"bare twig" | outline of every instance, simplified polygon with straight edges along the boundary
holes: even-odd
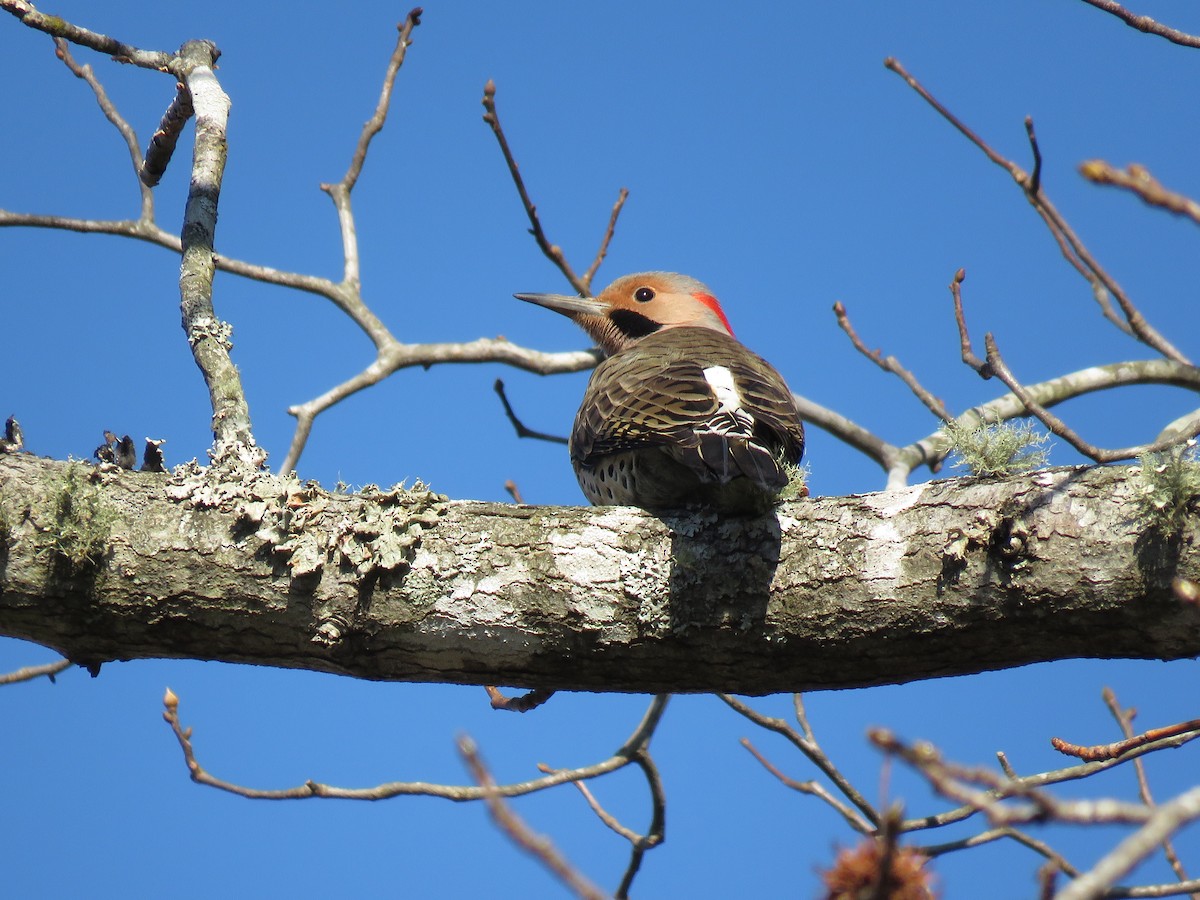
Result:
[[[1105,760],[1119,757],[1131,750],[1167,738],[1187,734],[1194,734],[1200,737],[1200,718],[1149,730],[1141,734],[1131,735],[1124,740],[1102,745],[1086,746],[1077,745],[1055,737],[1051,738],[1051,745],[1061,753],[1087,761]],[[1120,721],[1118,712],[1114,711]]]
[[[1119,18],[1128,25],[1142,32],[1155,35],[1180,45],[1200,49],[1200,36],[1191,35],[1163,25],[1148,16],[1136,14],[1124,8],[1113,0],[1083,0],[1087,3]]]
[[[619,900],[628,897],[629,890],[642,862],[645,852],[661,844],[665,837],[665,795],[659,772],[648,751],[643,748],[637,755],[636,760],[646,777],[651,796],[652,808],[651,824],[646,834],[642,835],[624,825],[601,805],[586,785],[579,781],[573,782],[592,810],[608,828],[631,843],[631,858],[621,882],[614,896]],[[557,770],[539,763],[539,770],[551,774]]]
[[[1123,709],[1118,701],[1114,692],[1106,686],[1101,694],[1105,703],[1127,740],[1134,739],[1133,720],[1137,712],[1133,708]],[[1141,799],[1148,806],[1154,806],[1155,802],[1151,791],[1144,761],[1139,757],[1133,763]],[[1179,881],[1184,882],[1190,880],[1172,841],[1168,839],[1162,843],[1164,855]],[[1200,896],[1193,895],[1193,900],[1200,900]]]
[[[1185,442],[1200,433],[1200,424],[1193,430],[1180,434],[1175,434],[1151,443],[1115,449],[1104,449],[1088,442],[1081,437],[1062,420],[1034,400],[1032,396],[1016,378],[1009,369],[1001,356],[993,336],[989,332],[985,337],[988,367],[1021,401],[1025,408],[1049,430],[1069,443],[1080,453],[1099,463],[1106,463],[1133,458],[1149,453],[1155,453]]]
[[[905,368],[894,356],[884,357],[881,350],[869,350],[859,337],[849,320],[848,314],[843,304],[839,301],[834,304],[833,309],[839,325],[850,339],[854,347],[883,370],[898,376],[933,414],[943,421],[949,421],[953,417],[940,400],[922,386],[913,373]]]
[[[194,782],[251,799],[278,800],[299,800],[323,798],[375,801],[400,796],[431,796],[458,802],[482,800],[485,792],[477,785],[451,785],[422,782],[390,782],[367,788],[343,788],[309,780],[294,787],[275,790],[262,790],[243,786],[217,778],[206,771],[197,760],[192,743],[192,729],[182,727],[179,721],[177,696],[169,688],[164,695],[164,718],[178,741],[190,776]],[[654,700],[626,742],[608,758],[590,766],[562,770],[541,778],[497,786],[493,791],[504,797],[520,796],[570,782],[592,779],[620,769],[633,763],[638,752],[646,746],[659,722],[666,703],[665,696]]]
[[[511,478],[505,481],[504,486],[506,490],[517,504],[521,505],[525,502],[518,486]]]
[[[555,691],[548,689],[533,689],[519,696],[510,698],[502,693],[497,687],[488,685],[484,687],[489,697],[490,703],[493,709],[523,713],[537,708],[545,703],[554,695]]]
[[[502,127],[497,111],[495,100],[496,87],[494,81],[490,80],[484,86],[482,104],[486,110],[483,119],[490,127],[498,143],[530,223],[530,232],[545,256],[558,268],[578,293],[584,296],[590,295],[590,277],[598,263],[589,269],[587,280],[577,275],[571,266],[561,248],[550,241],[546,235],[535,206],[528,192]],[[615,227],[615,220],[624,201],[623,195],[615,206],[609,227]],[[601,246],[601,254],[607,251],[607,234]]]
[[[330,195],[337,211],[342,239],[344,267],[343,284],[351,293],[355,303],[361,306],[360,287],[360,267],[356,228],[351,203],[351,194],[361,173],[371,141],[382,129],[386,120],[396,77],[405,59],[413,30],[420,24],[421,8],[417,7],[409,12],[405,20],[398,27],[398,39],[387,66],[379,99],[374,112],[364,125],[355,146],[348,169],[340,181],[334,184],[324,183],[319,187]]]
[[[414,7],[397,27],[399,34],[397,44],[389,60],[376,109],[369,120],[365,123],[354,151],[347,171],[339,184],[348,192],[353,189],[361,172],[371,140],[381,131],[386,121],[396,77],[405,59],[407,49],[412,43],[412,34],[416,27],[420,25],[420,18],[423,13],[422,7]]]
[[[802,395],[793,393],[799,414],[805,424],[818,427],[838,438],[876,462],[886,471],[890,471],[898,461],[899,448],[889,443],[849,418]],[[920,464],[916,463],[908,471]]]
[[[902,826],[905,831],[942,826],[982,811],[996,827],[1049,820],[1082,824],[1110,823],[1143,824],[1155,813],[1144,805],[1111,800],[1060,800],[1041,789],[1051,784],[1080,779],[1150,752],[1178,746],[1200,737],[1200,732],[1176,735],[1130,749],[1121,756],[1015,779],[978,767],[970,768],[946,761],[932,745],[926,743],[906,744],[886,729],[875,728],[868,731],[869,740],[882,750],[903,760],[919,772],[937,792],[964,805],[941,815],[905,821]],[[1016,797],[1024,802],[1019,805],[1005,805],[1003,801]]]
[[[96,76],[91,66],[78,64],[71,53],[67,42],[61,38],[54,38],[56,54],[73,74],[87,83],[92,90],[99,106],[104,115],[123,137],[130,154],[135,177],[142,163],[140,149],[135,131],[125,118],[119,113]],[[139,178],[138,184],[141,197],[141,220],[149,222],[153,221],[154,215],[153,194]]]
[[[1124,291],[1091,254],[1042,190],[1040,182],[1041,153],[1037,144],[1031,118],[1024,121],[1035,163],[1035,177],[1000,154],[941,103],[892,57],[884,60],[885,67],[897,74],[936,111],[994,163],[1008,172],[1047,226],[1068,262],[1091,284],[1093,293],[1106,317],[1123,330],[1170,359],[1185,363],[1190,361],[1147,321]],[[1110,295],[1116,299],[1124,317],[1124,322],[1112,312],[1107,299]]]
[[[968,849],[1002,839],[1010,839],[1025,846],[1044,857],[1065,874],[1072,877],[1079,871],[1073,866],[1057,851],[1044,842],[1012,826],[1006,826],[987,830],[965,838],[940,844],[913,847],[931,858],[960,850]]]
[[[590,293],[592,281],[600,266],[606,257],[609,245],[614,235],[618,218],[629,195],[628,189],[622,187],[619,192],[618,198],[613,207],[608,224],[600,245],[592,263],[581,278],[582,283],[588,293]]]
[[[1120,386],[1139,384],[1164,384],[1200,392],[1200,369],[1165,359],[1156,359],[1123,362],[1091,367],[1024,387],[1026,393],[1043,407],[1051,407],[1072,398]],[[949,446],[945,433],[939,430],[903,448],[897,448],[889,474],[888,488],[892,489],[904,486],[911,471],[922,465],[935,466],[944,456]],[[969,429],[1028,415],[1026,408],[1015,394],[1007,392],[1001,396],[966,411],[954,420],[958,426]],[[1183,440],[1200,424],[1200,417],[1192,413],[1165,427],[1159,439],[1176,438]]]
[[[962,349],[962,360],[984,379],[999,378],[1020,402],[1029,415],[1034,416],[1049,430],[1069,443],[1079,452],[1097,462],[1104,463],[1133,458],[1146,453],[1157,452],[1182,443],[1200,433],[1200,422],[1195,423],[1194,430],[1175,432],[1153,443],[1117,449],[1103,449],[1087,442],[1063,421],[1038,402],[1029,389],[1020,383],[1006,365],[991,333],[985,334],[986,359],[981,359],[973,352],[966,324],[961,297],[962,270],[960,268],[951,285],[951,289]]]
[[[68,668],[71,664],[70,660],[64,658],[55,662],[36,666],[25,667],[0,675],[0,686],[9,685],[33,680],[42,677],[46,677],[55,682],[55,676]]]
[[[876,827],[867,821],[854,809],[839,799],[818,782],[812,780],[806,781],[798,781],[788,776],[781,771],[755,747],[748,738],[741,738],[739,743],[772,775],[789,788],[798,792],[817,797],[838,812],[853,829],[864,835],[872,835],[876,833]]]
[[[781,735],[795,746],[829,778],[837,788],[861,813],[874,829],[879,827],[880,815],[875,809],[837,768],[813,738],[806,719],[801,720],[806,735],[799,734],[784,720],[764,715],[728,693],[715,695],[737,712],[758,726]]]
[[[110,56],[118,62],[161,71],[170,71],[178,59],[176,55],[158,51],[145,51],[98,33],[71,24],[58,17],[42,13],[26,0],[0,0],[0,9],[10,13],[27,26]]]
[[[494,383],[494,389],[502,404],[506,414],[516,433],[519,438],[531,438],[564,445],[568,444],[568,439],[564,437],[536,431],[525,426],[513,409],[506,395],[505,386],[502,379],[497,378]]]
[[[1025,128],[1033,159],[1033,168],[1028,180],[1028,192],[1033,195],[1039,195],[1040,191],[1043,160],[1039,145],[1037,140],[1033,121],[1031,117],[1027,116],[1024,121]]]
[[[1200,225],[1200,204],[1186,196],[1169,190],[1153,177],[1147,168],[1138,164],[1131,164],[1123,171],[1102,160],[1089,160],[1080,165],[1080,172],[1087,179],[1096,184],[1117,186],[1129,190],[1141,198],[1148,205],[1160,207],[1176,214],[1186,216]]]
[[[966,324],[961,297],[961,286],[965,278],[965,269],[959,268],[953,277],[950,287],[954,305],[955,317],[960,338],[961,356],[963,362],[975,369],[985,380],[991,378],[993,374],[987,364],[974,353]]]
[[[591,900],[602,900],[606,895],[571,865],[547,837],[535,834],[503,799],[493,778],[484,763],[473,740],[463,735],[458,741],[458,749],[473,776],[483,791],[482,797],[494,822],[516,845],[536,858],[569,889],[577,896]]]
[[[665,794],[658,770],[647,750],[641,750],[635,759],[644,772],[651,793],[652,809],[651,824],[646,834],[632,845],[630,860],[615,893],[616,900],[626,900],[634,878],[639,870],[645,853],[665,840]],[[576,786],[583,787],[580,782],[575,782]]]
[[[1178,830],[1200,818],[1200,787],[1194,787],[1174,799],[1155,808],[1150,812],[1142,826],[1123,840],[1087,872],[1077,878],[1058,895],[1058,900],[1083,900],[1106,895],[1106,890],[1127,873]],[[1179,893],[1198,890],[1200,881],[1171,885]]]

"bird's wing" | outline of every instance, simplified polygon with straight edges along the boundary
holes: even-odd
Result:
[[[782,477],[780,462],[798,462],[803,449],[803,430],[788,387],[773,368],[729,337],[706,329],[678,328],[647,337],[633,348],[603,361],[590,381],[571,436],[571,456],[576,465],[589,467],[605,455],[658,446],[697,472],[703,481],[725,481],[742,474],[766,486],[778,487]]]

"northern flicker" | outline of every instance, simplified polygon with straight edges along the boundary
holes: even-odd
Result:
[[[758,513],[765,511],[789,479],[789,469],[799,463],[804,445],[803,427],[787,384],[773,367],[736,340],[720,304],[704,284],[686,275],[651,271],[619,278],[596,297],[522,293],[513,296],[564,314],[585,330],[606,354],[589,381],[569,441],[570,456],[582,491],[593,504],[672,508],[701,504],[727,512]]]

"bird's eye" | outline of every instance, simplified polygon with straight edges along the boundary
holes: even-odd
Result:
[[[654,298],[655,294],[654,290],[648,287],[641,287],[636,290],[634,294],[634,299],[639,302],[642,303],[648,302]]]

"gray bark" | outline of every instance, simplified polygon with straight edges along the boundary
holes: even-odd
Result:
[[[1180,658],[1200,654],[1200,609],[1173,596],[1172,578],[1200,579],[1194,520],[1182,535],[1161,535],[1136,517],[1128,466],[1054,469],[1001,479],[953,479],[890,492],[789,502],[764,519],[736,519],[695,512],[658,516],[631,508],[532,507],[448,500],[423,490],[332,494],[277,476],[192,467],[161,476],[11,454],[0,456],[0,633],[39,642],[83,665],[150,657],[196,658],[319,670],[363,678],[642,692],[724,691],[747,694],[866,686],[1078,657]]]

